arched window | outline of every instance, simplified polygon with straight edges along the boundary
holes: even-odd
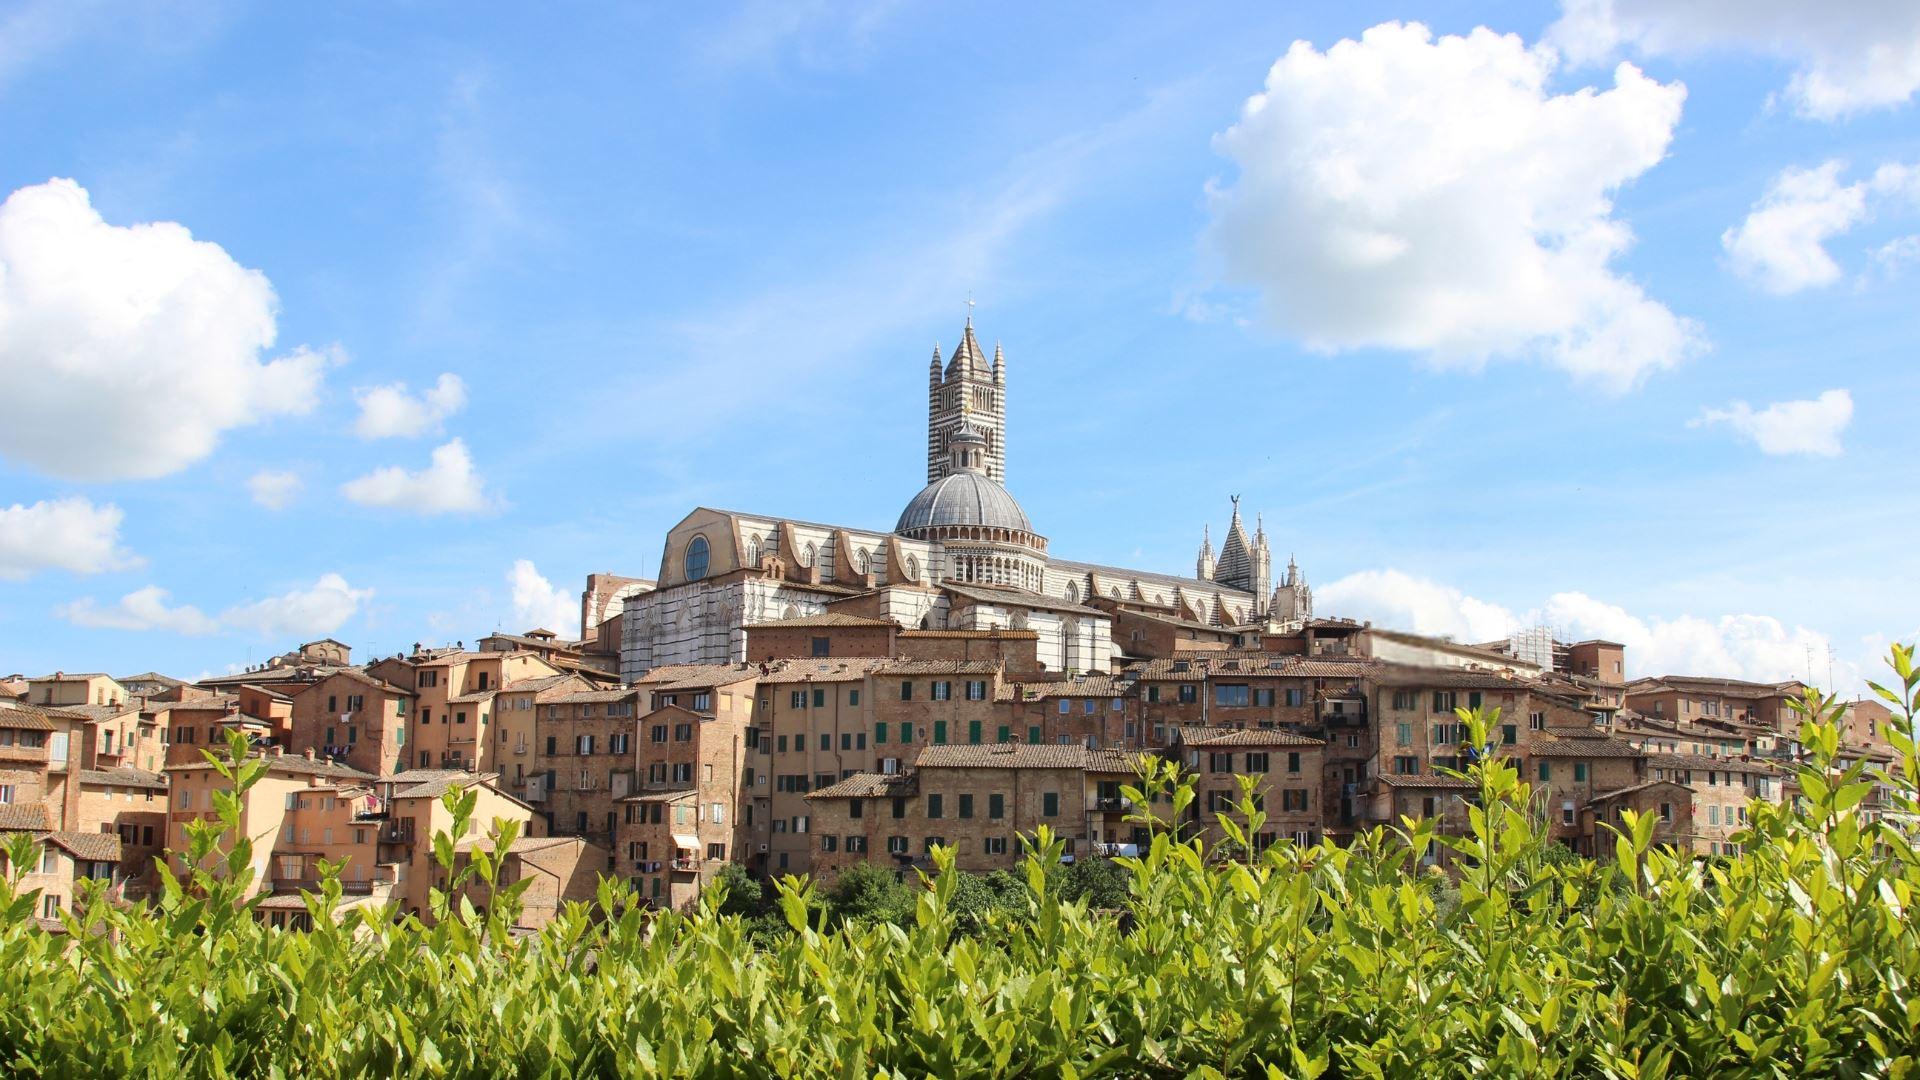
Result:
[[[801,549],[800,556],[800,562],[803,567],[810,567],[814,564],[816,553],[816,549],[814,544],[809,542]]]
[[[684,568],[685,576],[688,581],[694,581],[706,577],[709,568],[710,552],[708,541],[702,536],[696,536],[686,547],[684,555]]]
[[[1070,582],[1066,585],[1065,594],[1065,599],[1070,603],[1077,603],[1079,599],[1079,591],[1076,583]]]
[[[905,560],[905,565],[906,575],[909,580],[917,582],[920,580],[920,569],[916,556],[908,555]]]
[[[863,575],[868,573],[870,569],[870,554],[864,547],[856,550],[854,558],[856,572]]]
[[[748,537],[745,552],[745,563],[747,567],[758,568],[760,561],[761,539],[757,534],[753,534]]]

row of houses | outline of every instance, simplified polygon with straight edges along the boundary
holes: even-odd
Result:
[[[106,877],[131,899],[150,884],[154,856],[184,849],[187,824],[210,817],[218,778],[203,754],[241,730],[270,764],[246,808],[263,910],[297,922],[321,860],[343,862],[349,901],[422,911],[435,874],[428,839],[448,824],[438,798],[452,785],[476,790],[482,809],[461,846],[484,844],[484,823],[499,816],[524,826],[512,874],[534,876],[530,920],[590,891],[601,872],[630,879],[650,903],[684,906],[729,862],[763,875],[809,873],[825,879],[860,861],[907,871],[947,844],[965,869],[1012,867],[1024,837],[1047,825],[1074,859],[1134,851],[1157,822],[1219,842],[1247,796],[1261,818],[1250,843],[1343,841],[1359,830],[1416,816],[1463,828],[1472,786],[1453,774],[1481,754],[1504,754],[1521,770],[1555,839],[1584,855],[1609,851],[1608,830],[1629,809],[1657,817],[1659,841],[1706,855],[1734,853],[1750,801],[1790,798],[1799,686],[1677,677],[1626,681],[1623,647],[1601,640],[1558,645],[1551,654],[1462,645],[1329,619],[1292,631],[1132,661],[1108,673],[1057,675],[1037,664],[1032,630],[915,630],[837,612],[749,626],[746,662],[656,666],[625,685],[585,647],[540,630],[355,664],[340,642],[314,642],[263,668],[188,684],[158,676],[64,675],[28,680],[0,711],[0,827],[42,837],[48,915],[60,908],[77,877]],[[1175,762],[1199,797],[1177,818],[1170,803],[1137,805],[1125,792],[1158,763]],[[1847,753],[1889,762],[1885,710],[1863,701],[1848,710]],[[1458,709],[1487,715],[1486,742],[1475,745]]]

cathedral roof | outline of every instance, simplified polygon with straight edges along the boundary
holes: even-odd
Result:
[[[957,472],[944,477],[927,486],[911,500],[900,517],[894,531],[901,534],[932,527],[955,525],[978,525],[1033,533],[1030,521],[1014,497],[1001,485],[980,472]]]

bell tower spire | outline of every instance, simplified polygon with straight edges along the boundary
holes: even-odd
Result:
[[[927,473],[929,484],[958,470],[950,446],[963,425],[970,426],[986,445],[978,452],[978,463],[991,480],[1005,483],[1005,412],[1004,351],[997,345],[991,364],[982,352],[971,318],[972,298],[958,346],[946,360],[943,370],[938,347],[930,371]]]

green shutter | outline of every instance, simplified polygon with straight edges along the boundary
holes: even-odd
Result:
[[[1055,792],[1048,792],[1043,794],[1043,815],[1050,817],[1058,816],[1059,810],[1059,794]]]
[[[945,744],[947,741],[947,721],[943,720],[935,720],[934,724],[932,741],[937,744]]]
[[[968,721],[968,742],[971,744],[978,744],[982,742],[982,722],[978,720]]]
[[[874,732],[874,742],[876,746],[885,744],[887,739],[887,728],[888,726],[886,722],[876,722]]]

